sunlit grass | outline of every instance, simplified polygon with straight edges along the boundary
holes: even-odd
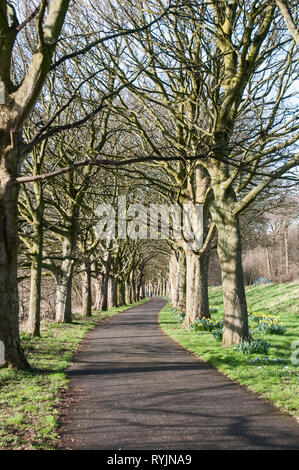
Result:
[[[298,309],[299,291],[299,283],[288,283],[284,284],[275,284],[246,287],[248,307],[252,312],[256,311],[278,318],[286,330],[284,334],[264,334],[254,328],[254,322],[250,320],[251,331],[254,339],[262,339],[271,344],[267,355],[255,354],[243,354],[232,347],[223,348],[220,341],[215,340],[212,333],[204,332],[198,332],[181,328],[179,318],[172,313],[170,301],[160,314],[160,321],[162,329],[185,347],[213,365],[228,376],[270,400],[278,407],[295,416],[299,416],[299,365],[292,363],[291,358],[293,351],[292,344],[299,339],[299,313]],[[212,314],[212,319],[223,319],[222,288],[218,287],[209,289],[210,304],[217,308],[217,313]]]

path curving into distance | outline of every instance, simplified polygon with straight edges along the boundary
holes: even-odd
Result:
[[[213,450],[260,450],[299,449],[299,425],[294,418],[285,415],[253,393],[235,383],[178,345],[162,332],[158,324],[158,313],[167,301],[162,298],[154,298],[147,303],[134,307],[115,316],[106,323],[102,323],[88,334],[81,350],[76,356],[68,371],[70,389],[64,402],[68,403],[60,432],[62,449],[101,450]],[[70,400],[76,394],[76,400]]]

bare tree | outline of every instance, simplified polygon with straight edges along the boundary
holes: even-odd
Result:
[[[71,21],[67,26],[69,37],[85,38],[85,44],[80,44],[75,40],[58,41],[60,36],[70,4],[70,0],[41,0],[38,4],[34,2],[32,10],[28,12],[29,3],[19,4],[18,13],[9,1],[0,0],[0,49],[1,53],[0,80],[4,88],[4,104],[0,104],[0,171],[1,175],[0,192],[0,312],[0,337],[5,345],[6,363],[7,367],[24,368],[28,366],[21,347],[19,337],[17,282],[18,236],[17,203],[18,190],[17,181],[24,156],[38,144],[55,134],[82,125],[102,110],[106,97],[102,97],[92,109],[87,109],[84,116],[62,125],[55,125],[56,120],[77,96],[77,89],[54,114],[49,121],[38,129],[30,142],[25,142],[22,133],[24,124],[33,110],[48,75],[73,58],[79,57],[112,37],[123,36],[139,29],[139,25],[135,24],[132,28],[125,28],[110,34],[105,27],[87,34],[75,32]],[[19,37],[21,50],[15,57],[13,53]],[[62,95],[68,84],[62,82],[62,87],[56,89]],[[161,17],[168,13],[169,6],[161,13]],[[29,27],[32,34],[25,34]],[[34,21],[36,28],[31,28]],[[78,7],[74,3],[73,10]],[[77,28],[82,26],[76,22]],[[54,56],[59,48],[58,56]],[[30,50],[35,50],[31,55]]]
[[[293,41],[281,33],[283,23],[275,3],[266,1],[250,2],[239,0],[215,1],[199,5],[195,2],[184,2],[184,9],[178,9],[176,15],[167,17],[157,28],[136,34],[133,40],[126,44],[130,55],[128,66],[134,62],[140,71],[146,56],[151,62],[142,75],[143,79],[130,87],[146,111],[148,126],[143,126],[134,109],[130,111],[152,154],[177,152],[184,159],[192,153],[199,159],[193,167],[200,166],[209,177],[210,183],[209,191],[213,197],[210,212],[217,229],[218,253],[221,265],[225,315],[223,341],[224,346],[235,344],[249,337],[246,299],[243,279],[241,239],[239,218],[242,211],[246,209],[260,193],[280,178],[294,180],[297,176],[289,173],[298,163],[298,155],[294,149],[294,144],[298,138],[298,116],[293,112],[291,99],[293,82],[296,76],[296,51]],[[165,126],[161,107],[165,108],[168,121]],[[122,10],[116,14],[128,16],[133,13]],[[160,131],[151,135],[154,122]],[[166,164],[168,173],[173,174],[173,166]],[[164,145],[168,137],[168,146]]]
[[[15,11],[9,2],[1,0],[0,5],[1,14],[0,19],[0,39],[1,56],[0,79],[5,85],[5,104],[0,105],[0,166],[1,170],[0,195],[0,254],[0,336],[5,345],[6,364],[10,367],[23,368],[28,365],[20,345],[18,326],[17,273],[17,247],[18,243],[17,230],[17,195],[18,191],[15,182],[23,157],[22,128],[37,99],[51,66],[51,62],[69,5],[69,0],[55,0],[50,3],[44,0],[40,4],[37,15],[37,52],[33,55],[25,77],[20,84],[12,83],[12,56],[15,43],[21,28]]]

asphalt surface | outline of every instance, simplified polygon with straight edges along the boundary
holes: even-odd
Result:
[[[75,358],[68,371],[71,382],[70,391],[64,400],[65,405],[63,423],[60,431],[62,449],[100,450],[248,450],[299,450],[299,424],[291,417],[280,412],[269,403],[229,379],[181,347],[162,332],[157,322],[160,309],[165,305],[165,299],[153,298],[150,302],[127,310],[89,332],[83,348]]]

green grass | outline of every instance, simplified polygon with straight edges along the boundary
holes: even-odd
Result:
[[[279,323],[283,323],[285,330],[284,334],[266,334],[260,331],[257,322],[253,320],[254,315],[251,316],[249,322],[252,335],[254,340],[263,340],[270,344],[268,355],[248,353],[244,354],[233,347],[223,348],[220,341],[215,339],[212,332],[196,332],[191,329],[187,330],[181,327],[181,319],[172,311],[170,301],[160,314],[160,323],[163,330],[180,344],[197,355],[234,380],[256,392],[268,400],[272,401],[274,405],[292,415],[299,417],[299,364],[293,364],[290,357],[294,351],[291,346],[293,342],[299,340],[299,284],[292,283],[255,286],[246,287],[248,308],[252,312],[260,312],[275,317]],[[218,287],[209,289],[210,304],[217,308],[217,312],[212,314],[212,319],[223,319],[222,288]],[[296,357],[299,361],[299,351]],[[299,342],[296,348],[299,349]]]
[[[76,316],[72,324],[58,324],[51,322],[42,325],[41,337],[33,338],[26,333],[21,334],[22,344],[31,367],[29,371],[17,371],[10,369],[0,369],[0,449],[24,449],[28,450],[43,449],[55,449],[59,440],[58,432],[59,416],[58,408],[60,401],[61,392],[68,387],[68,380],[65,372],[74,354],[88,331],[96,326],[101,321],[131,307],[131,305],[110,309],[106,312],[93,312],[92,317],[85,318]],[[149,299],[145,299],[133,305],[141,304]]]

